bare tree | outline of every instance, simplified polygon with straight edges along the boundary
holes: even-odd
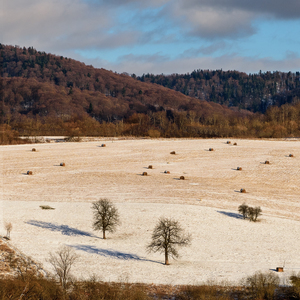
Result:
[[[68,247],[69,246],[65,246],[61,248],[55,253],[56,254],[50,253],[50,257],[48,261],[52,266],[54,270],[56,276],[58,277],[63,288],[66,289],[67,285],[70,280],[71,276],[70,275],[71,268],[76,261],[79,257],[72,248]]]
[[[250,207],[249,206],[248,211],[249,220],[255,222],[257,221],[258,216],[260,216],[262,211],[260,207]]]
[[[10,239],[10,233],[12,229],[12,225],[9,221],[9,223],[5,223],[5,228],[7,232],[6,237],[8,239]]]
[[[103,234],[103,239],[106,239],[106,234],[105,236],[106,231],[110,232],[114,232],[115,231],[117,226],[120,224],[119,215],[117,208],[112,204],[112,202],[107,199],[101,199],[96,202],[93,203],[92,208],[94,212],[94,221],[93,226],[94,230],[102,230]]]
[[[244,203],[238,207],[238,212],[242,214],[244,219],[246,219],[248,216],[248,207],[249,209],[248,205],[247,205]]]
[[[152,236],[152,242],[147,246],[148,252],[160,252],[165,254],[165,265],[169,265],[169,255],[174,258],[178,258],[179,256],[178,252],[176,248],[189,245],[191,240],[191,236],[183,231],[178,221],[172,219],[166,218],[160,218],[158,223],[154,229]]]

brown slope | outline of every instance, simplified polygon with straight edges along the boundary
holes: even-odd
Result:
[[[43,117],[48,116],[57,117],[88,114],[98,120],[104,120],[108,121],[126,118],[135,113],[146,113],[150,110],[155,111],[172,109],[176,111],[185,110],[183,111],[194,110],[200,117],[214,114],[233,115],[233,112],[223,106],[217,104],[199,100],[186,96],[179,92],[164,87],[160,85],[138,81],[128,75],[118,74],[102,69],[97,69],[74,60],[60,56],[39,52],[32,48],[24,48],[1,45],[1,58],[3,83],[1,90],[5,105],[3,110],[6,116],[10,115],[15,116],[22,114],[28,117],[36,115]]]

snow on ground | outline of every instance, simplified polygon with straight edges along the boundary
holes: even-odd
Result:
[[[300,271],[300,198],[299,172],[300,162],[300,143],[296,140],[232,140],[238,146],[228,145],[224,139],[190,139],[154,140],[137,139],[133,140],[107,140],[79,143],[51,143],[31,145],[4,146],[0,148],[2,160],[2,199],[3,221],[12,222],[11,243],[24,253],[31,256],[50,270],[47,260],[49,253],[57,251],[62,244],[73,248],[80,257],[73,269],[75,275],[80,278],[96,275],[105,281],[124,281],[163,284],[194,284],[212,280],[219,282],[226,280],[235,283],[258,270],[265,272],[285,265],[285,272],[280,274],[283,284],[291,273]],[[192,246],[179,249],[181,257],[169,266],[163,265],[164,254],[146,252],[146,246],[151,240],[152,231],[161,215],[179,220],[183,228],[192,235]],[[113,201],[120,213],[122,224],[114,234],[107,233],[107,239],[103,240],[100,233],[92,230],[92,202],[104,197]],[[251,206],[261,206],[263,213],[261,222],[253,223],[242,219],[236,208],[244,202]],[[49,205],[56,210],[42,210],[39,205]],[[246,188],[247,194],[239,193],[240,188]],[[33,172],[32,176],[25,175],[28,170]],[[140,176],[145,170],[150,176]],[[265,165],[264,160],[269,160],[271,165]],[[187,180],[178,180],[182,174]],[[65,161],[66,167],[58,166]],[[287,156],[291,153],[295,154],[293,158]],[[99,147],[104,142],[107,147]],[[163,174],[166,169],[171,174]],[[212,147],[216,151],[207,151]],[[151,164],[153,169],[146,169]],[[38,151],[32,152],[34,146]],[[238,166],[244,170],[237,171]],[[176,155],[169,154],[174,150]]]

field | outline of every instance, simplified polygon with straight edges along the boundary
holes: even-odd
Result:
[[[227,281],[235,283],[259,270],[263,272],[285,266],[285,272],[279,274],[284,284],[291,272],[300,272],[300,140],[246,140],[232,139],[229,145],[225,139],[138,139],[128,140],[108,139],[77,143],[48,143],[29,145],[1,146],[1,235],[5,235],[4,222],[12,222],[11,244],[44,265],[45,269],[51,270],[47,260],[49,253],[57,251],[61,245],[67,245],[75,249],[80,258],[73,268],[73,274],[80,279],[94,275],[106,281],[123,281],[162,284],[196,284],[211,280],[216,282]],[[192,243],[190,247],[180,249],[181,258],[171,261],[171,266],[165,266],[163,254],[146,252],[146,246],[150,242],[153,228],[161,216],[172,217],[180,221],[182,227],[192,235]],[[122,224],[114,234],[108,233],[106,241],[101,238],[101,232],[93,232],[91,203],[101,198],[107,198],[113,201],[120,213]],[[244,202],[251,206],[261,206],[263,213],[258,223],[250,222],[241,218],[237,211],[238,206]],[[55,210],[42,210],[39,205],[50,205]],[[241,188],[246,189],[246,193],[239,193]],[[26,175],[30,169],[34,175]],[[242,167],[242,171],[236,171],[237,167]],[[149,176],[141,176],[144,171]],[[183,175],[186,180],[178,180]],[[100,147],[103,142],[107,147]],[[171,156],[170,151],[177,151]],[[291,152],[295,157],[288,157]],[[264,164],[267,159],[271,164]],[[66,166],[59,166],[62,161]],[[154,169],[147,169],[150,164]],[[163,172],[170,171],[170,175]]]

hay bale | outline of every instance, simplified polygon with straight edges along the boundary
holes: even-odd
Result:
[[[242,193],[246,193],[246,190],[242,188],[240,191]]]
[[[149,164],[148,169],[153,169],[153,167],[154,166],[150,165]]]
[[[36,149],[34,148],[32,148],[32,152],[36,152]]]
[[[147,176],[148,175],[147,172],[143,172],[142,175],[143,176]]]
[[[106,144],[102,144],[101,147],[106,147]]]
[[[293,154],[289,154],[289,157],[294,157],[294,155]]]
[[[231,144],[231,141],[227,141],[227,144]]]
[[[236,141],[233,145],[237,146],[235,145],[237,145]]]
[[[59,164],[61,165],[59,166],[65,166],[65,163],[63,162]]]
[[[209,151],[214,151],[214,149],[213,148],[209,148]]]
[[[176,154],[175,151],[173,151],[169,153],[175,155]]]
[[[237,170],[241,171],[242,169],[242,167],[237,167]]]
[[[284,272],[283,267],[277,267],[276,270],[278,272]]]
[[[32,171],[27,171],[27,175],[33,175]]]
[[[265,164],[269,164],[271,163],[267,160],[266,159]]]
[[[180,176],[180,180],[185,180],[185,177],[184,176]]]
[[[164,173],[166,174],[170,174],[170,171],[165,170]]]

